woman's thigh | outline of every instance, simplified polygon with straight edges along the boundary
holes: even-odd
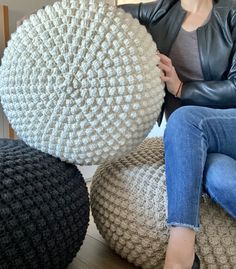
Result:
[[[196,106],[186,106],[178,109],[172,114],[168,121],[166,130],[165,135],[168,134],[172,137],[174,144],[181,144],[182,142],[183,148],[187,151],[191,151],[192,146],[198,146],[198,141],[201,142],[208,154],[209,153],[220,153],[225,154],[235,159],[236,159],[236,109],[216,109],[204,107]],[[182,156],[186,153],[182,151]]]

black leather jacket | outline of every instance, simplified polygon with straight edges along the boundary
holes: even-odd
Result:
[[[220,0],[214,2],[212,13],[208,23],[197,29],[199,53],[201,65],[204,77],[204,81],[193,81],[184,83],[181,96],[181,105],[194,105],[211,107],[216,108],[236,108],[236,16],[236,0]],[[146,26],[161,53],[169,55],[171,47],[178,33],[186,15],[186,11],[183,9],[179,0],[159,0],[151,3],[130,4],[119,6],[127,12],[131,13],[133,17],[137,18],[141,24]],[[161,122],[162,114],[158,121]]]

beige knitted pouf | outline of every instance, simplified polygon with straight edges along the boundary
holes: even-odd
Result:
[[[5,51],[0,70],[0,91],[1,101],[5,112],[17,135],[29,145],[40,150],[66,161],[78,164],[98,164],[112,157],[117,157],[129,152],[142,142],[154,125],[160,112],[164,96],[163,84],[160,79],[160,70],[157,66],[159,59],[156,55],[156,45],[144,26],[140,25],[138,21],[122,10],[108,4],[103,0],[62,0],[39,11],[23,23],[12,36]]]
[[[94,177],[91,188],[91,203],[92,211],[96,225],[101,234],[106,240],[112,249],[132,263],[145,269],[157,269],[162,268],[168,239],[168,230],[166,227],[166,194],[162,139],[152,139],[147,139],[134,151],[130,154],[115,161],[105,163],[99,167]],[[236,222],[217,205],[208,198],[204,196],[201,206],[201,231],[197,234],[196,251],[199,255],[201,260],[201,269],[236,269]]]

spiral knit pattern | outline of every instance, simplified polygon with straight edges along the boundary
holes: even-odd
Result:
[[[82,244],[86,234],[89,218],[89,204],[87,188],[81,174],[74,165],[63,163],[58,159],[45,154],[31,148],[19,141],[1,139],[0,142],[0,269],[64,269],[70,263]]]
[[[128,155],[112,162],[106,162],[99,167],[94,177],[91,189],[91,204],[92,212],[97,227],[101,234],[106,240],[112,249],[132,263],[145,269],[162,269],[166,250],[169,232],[166,226],[166,204],[167,206],[165,179],[165,172],[163,152],[164,152],[162,140],[159,138],[147,139],[134,151]],[[236,268],[236,222],[217,205],[204,195],[201,206],[201,219],[202,229],[197,235],[196,250],[200,257],[201,261],[201,268],[206,269],[231,269]]]
[[[12,36],[4,55],[0,72],[0,95],[4,110],[8,118],[19,137],[29,145],[42,151],[76,164],[97,164],[111,157],[120,156],[136,147],[148,134],[159,115],[164,95],[163,84],[160,79],[160,70],[156,66],[159,60],[155,55],[156,46],[145,27],[140,25],[138,21],[123,11],[100,0],[63,0],[38,12],[23,23]]]

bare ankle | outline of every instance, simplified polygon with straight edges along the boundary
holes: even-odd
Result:
[[[166,256],[165,262],[164,269],[191,269],[193,264],[195,253],[194,251],[195,233],[194,231],[187,228],[176,227],[171,229],[170,234]]]

